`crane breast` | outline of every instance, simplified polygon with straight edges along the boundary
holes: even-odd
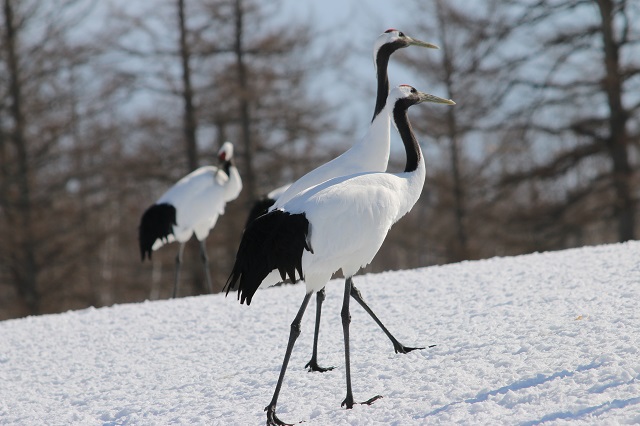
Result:
[[[225,201],[224,186],[219,185],[217,179],[218,175],[228,176],[224,173],[219,172],[217,168],[212,166],[206,166],[200,168],[181,179],[159,199],[157,203],[168,203],[176,207],[176,225],[174,225],[174,233],[177,241],[187,241],[195,231],[198,240],[206,238],[210,230],[215,224],[219,215],[224,214]]]
[[[353,177],[338,178],[312,188],[291,201],[289,206],[292,213],[296,211],[296,207],[303,207],[310,224],[310,244],[315,254],[305,253],[303,260],[303,269],[307,275],[328,269],[335,272],[342,268],[344,275],[353,275],[362,267],[370,263],[382,244],[389,230],[399,215],[399,209],[402,204],[398,200],[400,195],[398,186],[401,182],[394,176],[383,173],[368,173]]]

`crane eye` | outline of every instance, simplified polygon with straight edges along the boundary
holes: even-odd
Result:
[[[404,33],[403,32],[399,32],[399,36],[401,37],[405,37]]]
[[[414,88],[412,88],[411,91],[411,93],[415,94],[416,92],[417,94],[417,90]]]

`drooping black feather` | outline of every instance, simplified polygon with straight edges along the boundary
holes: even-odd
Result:
[[[263,197],[255,202],[253,206],[250,211],[249,215],[245,224],[245,228],[258,217],[262,215],[267,213],[269,208],[274,204],[275,204],[275,200],[268,197]]]
[[[176,225],[176,210],[173,205],[166,203],[162,203],[153,205],[146,210],[142,216],[139,228],[139,241],[141,257],[143,262],[146,256],[151,259],[153,245],[158,238],[165,241],[170,234],[173,234],[173,225]]]
[[[227,294],[232,289],[237,289],[240,302],[250,304],[253,296],[262,282],[272,270],[277,269],[283,281],[288,278],[293,282],[297,282],[295,270],[303,280],[302,260],[303,250],[312,251],[306,242],[309,231],[309,223],[304,213],[296,214],[275,210],[257,218],[249,224],[245,230],[238,250],[233,268],[225,286]]]

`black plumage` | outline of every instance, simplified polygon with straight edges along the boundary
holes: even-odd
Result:
[[[260,286],[262,282],[274,269],[278,270],[283,281],[288,278],[295,283],[299,279],[304,279],[304,274],[302,268],[302,260],[303,250],[313,252],[307,241],[309,230],[309,223],[304,213],[292,214],[279,210],[275,210],[259,217],[249,223],[245,231],[237,253],[234,265],[225,287],[227,294],[232,289],[237,289],[239,302],[249,305],[254,294]],[[296,279],[296,270],[298,274]]]
[[[142,216],[139,228],[139,243],[142,261],[147,257],[151,260],[152,252],[153,243],[158,239],[166,241],[168,236],[173,234],[173,226],[176,225],[176,210],[173,205],[165,203],[154,204],[147,209]]]

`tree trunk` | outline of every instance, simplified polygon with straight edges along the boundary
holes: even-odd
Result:
[[[185,18],[185,7],[184,0],[178,0],[179,27],[180,37],[180,51],[182,70],[183,89],[184,111],[184,129],[187,165],[190,172],[198,168],[198,158],[196,132],[197,126],[196,121],[195,110],[193,102],[193,91],[191,81],[191,71],[189,63],[190,59],[190,52],[187,40],[187,34]]]
[[[255,177],[253,161],[254,148],[251,136],[251,121],[249,105],[250,90],[248,86],[247,77],[246,65],[244,61],[243,32],[243,15],[242,0],[235,0],[235,46],[234,48],[236,57],[238,85],[240,94],[239,105],[239,110],[241,126],[242,140],[244,151],[245,169],[243,175],[243,182],[244,190],[248,196],[249,203],[256,199]]]
[[[5,45],[9,78],[9,95],[11,102],[10,112],[14,127],[9,137],[15,149],[17,174],[16,179],[18,195],[15,207],[17,220],[14,224],[13,232],[18,235],[17,240],[15,260],[19,263],[14,268],[18,293],[23,300],[27,310],[30,314],[39,314],[40,299],[37,287],[38,264],[36,264],[33,213],[30,182],[30,169],[25,134],[25,117],[23,112],[21,86],[17,54],[17,40],[11,0],[5,0],[4,5],[5,31]]]
[[[601,18],[601,29],[605,59],[605,77],[603,83],[606,91],[610,113],[609,118],[609,126],[608,149],[612,162],[612,174],[616,200],[614,211],[618,226],[618,237],[621,242],[633,239],[635,234],[634,201],[631,188],[632,169],[629,162],[628,153],[628,137],[626,129],[627,113],[622,104],[622,80],[619,59],[619,47],[615,37],[613,9],[615,4],[610,0],[597,0]]]
[[[457,137],[458,133],[455,109],[449,108],[446,112],[447,134],[449,141],[451,168],[454,216],[456,231],[456,243],[455,243],[451,261],[456,262],[468,259],[468,238],[465,223],[464,190],[460,172],[460,167],[459,150]],[[445,25],[447,21],[442,9],[442,5],[439,0],[436,5],[437,9],[438,17],[439,36],[443,44],[443,66],[445,73],[445,84],[447,92],[447,96],[451,99],[455,99],[454,84],[452,79],[454,71],[453,64],[447,41]]]
[[[187,39],[185,4],[184,0],[178,0],[179,29],[180,37],[180,46],[179,46],[182,70],[184,112],[183,125],[188,171],[192,171],[198,168],[199,164],[197,142],[197,127],[196,116],[193,98],[193,90],[191,80],[190,55],[190,51]],[[202,294],[207,292],[202,266],[199,262],[190,263],[193,280],[191,281],[196,294]],[[200,259],[200,246],[193,239],[187,244],[186,251],[191,259]]]

